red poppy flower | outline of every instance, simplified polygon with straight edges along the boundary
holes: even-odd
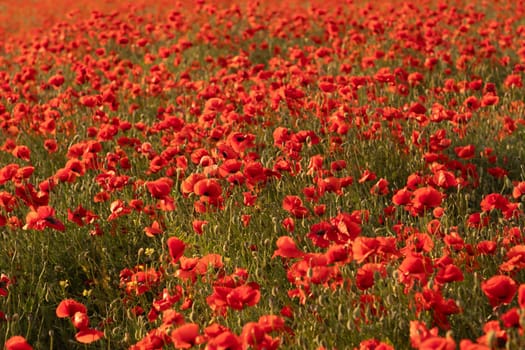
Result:
[[[117,219],[117,218],[128,214],[132,212],[132,208],[127,206],[122,200],[119,199],[114,201],[110,204],[110,209],[111,213],[106,220],[111,221]]]
[[[249,224],[251,220],[251,215],[247,214],[243,214],[242,216],[241,214],[241,220],[243,224],[244,228],[245,227],[249,226]]]
[[[318,144],[320,142],[320,138],[317,135],[313,130],[301,130],[296,133],[296,134],[292,136],[292,140],[302,144],[306,143],[310,146]]]
[[[359,350],[394,350],[394,347],[390,345],[380,341],[376,339],[366,339],[368,340],[361,341],[359,345]]]
[[[417,115],[426,113],[427,109],[425,106],[418,102],[413,102],[409,107],[409,112]]]
[[[498,193],[493,193],[486,195],[482,200],[480,204],[480,205],[483,212],[487,212],[496,209],[503,210],[507,209],[509,202],[505,197]]]
[[[44,147],[49,153],[53,153],[57,151],[58,149],[58,145],[56,140],[52,139],[46,139],[44,142]]]
[[[287,230],[289,232],[293,232],[295,229],[295,222],[293,218],[289,217],[288,217],[284,219],[283,219],[281,224],[283,228]]]
[[[77,312],[86,314],[87,312],[87,308],[82,304],[72,299],[66,299],[62,301],[61,301],[57,307],[56,312],[57,317],[61,318],[70,317],[71,317],[77,313]]]
[[[143,349],[151,350],[162,349],[167,342],[167,337],[164,330],[160,330],[156,328],[151,330],[147,335],[138,342],[130,347],[130,350],[145,350]]]
[[[170,309],[174,304],[180,300],[181,294],[170,295],[166,287],[163,291],[162,298],[154,300],[153,305],[156,311],[162,311],[162,324],[167,326],[174,325],[181,325],[185,323],[183,315],[173,309]]]
[[[68,220],[75,223],[80,226],[84,226],[85,224],[89,224],[94,222],[98,217],[97,215],[79,205],[74,211],[71,211],[68,207]]]
[[[219,176],[223,177],[224,178],[228,177],[230,175],[235,174],[240,171],[241,167],[242,167],[242,163],[240,160],[236,159],[228,159],[224,161],[224,163],[219,166],[218,171]]]
[[[102,191],[98,193],[93,197],[93,201],[96,203],[99,203],[104,202],[110,199],[110,195],[109,192],[105,191]],[[108,216],[108,220],[110,220],[109,218]]]
[[[479,228],[487,226],[489,224],[490,218],[487,216],[481,216],[481,213],[474,213],[470,215],[469,216],[467,220],[467,225],[468,227]]]
[[[184,252],[185,246],[184,242],[176,237],[170,237],[169,239],[168,237],[166,244],[168,245],[169,253],[172,259],[172,263],[174,263],[178,262],[180,258],[181,258]]]
[[[240,310],[247,306],[253,306],[259,302],[260,296],[259,286],[256,282],[253,282],[234,288],[227,296],[226,300],[229,306],[234,309]]]
[[[504,85],[507,88],[513,88],[517,87],[519,88],[523,86],[521,75],[515,74],[510,74],[505,78]]]
[[[0,185],[2,185],[14,178],[19,168],[19,164],[9,164],[0,169]]]
[[[295,243],[291,237],[285,236],[281,236],[277,241],[277,245],[278,249],[274,251],[272,258],[278,256],[285,258],[295,258],[303,256],[305,254],[297,248]]]
[[[268,179],[268,177],[274,175],[270,170],[262,166],[261,162],[253,161],[247,161],[244,165],[243,175],[244,175],[248,184],[248,189],[253,189],[254,185],[265,183]]]
[[[324,195],[326,193],[335,193],[339,195],[343,194],[342,193],[341,188],[341,179],[333,176],[331,176],[324,178],[320,178],[317,180],[317,184],[318,192],[320,196]]]
[[[19,145],[21,146],[16,146],[11,153],[16,157],[23,160],[28,161],[30,161],[31,150],[26,146],[24,145]]]
[[[55,181],[72,183],[76,181],[77,175],[75,172],[70,169],[66,168],[60,168],[62,169],[58,169],[54,175],[54,177]]]
[[[469,110],[474,111],[478,109],[481,105],[481,104],[477,97],[474,96],[470,96],[464,100],[463,105]]]
[[[75,339],[79,342],[84,344],[88,344],[103,338],[104,334],[104,333],[98,330],[90,328],[85,329],[81,330],[75,334]]]
[[[255,135],[247,133],[245,134],[237,132],[234,132],[227,136],[227,140],[228,144],[232,146],[233,150],[238,153],[244,153],[246,149],[254,147]]]
[[[396,205],[400,206],[402,205],[406,205],[411,202],[410,201],[412,194],[412,192],[411,192],[405,188],[399,190],[394,194],[392,198],[392,202]]]
[[[257,323],[263,328],[265,332],[279,331],[285,329],[285,322],[283,318],[279,316],[275,315],[264,315],[259,318],[259,319]],[[285,310],[286,306],[282,308]]]
[[[209,305],[214,311],[224,315],[227,307],[237,310],[241,310],[247,306],[252,306],[258,303],[260,296],[258,283],[252,282],[251,283],[245,284],[235,287],[224,286],[218,285],[213,287],[213,293],[205,299]]]
[[[414,190],[424,181],[422,177],[418,174],[412,174],[408,176],[406,184],[406,188],[410,190]]]
[[[493,255],[496,251],[497,247],[497,243],[493,241],[487,240],[485,240],[480,242],[475,246],[480,254],[487,255]]]
[[[247,322],[243,327],[240,337],[242,342],[244,346],[249,347],[259,348],[260,345],[263,341],[265,339],[266,333],[262,327],[258,323],[254,322]]]
[[[386,267],[382,264],[367,263],[358,269],[356,276],[356,283],[357,287],[361,290],[365,290],[371,288],[374,284],[375,278],[375,274],[378,273],[384,278],[386,277]]]
[[[519,327],[520,323],[520,314],[517,308],[514,307],[500,316],[500,318],[504,326],[504,327],[508,328]]]
[[[67,169],[74,173],[75,175],[80,176],[84,175],[86,171],[86,165],[82,162],[76,159],[69,159],[64,167],[64,169]]]
[[[518,289],[518,286],[515,281],[511,278],[507,276],[503,275],[497,275],[490,278],[489,280],[482,282],[481,286],[482,290],[489,300],[491,306],[496,307],[502,304],[509,304],[512,300]]]
[[[525,269],[525,245],[520,244],[513,247],[509,249],[506,255],[506,261],[500,265],[500,271],[511,272],[515,270],[520,270]]]
[[[521,309],[525,309],[525,284],[520,284],[519,288],[518,289],[518,303]]]
[[[64,83],[65,79],[63,75],[61,74],[55,74],[48,79],[48,84],[58,87],[62,85]]]
[[[429,277],[433,270],[432,263],[429,258],[424,257],[415,255],[410,255],[405,258],[401,264],[398,269],[399,275],[399,281],[406,285],[405,291],[408,291],[412,286],[417,279],[422,286],[427,283]]]
[[[284,210],[285,210],[297,218],[304,218],[308,216],[308,212],[307,208],[304,207],[303,204],[302,200],[297,196],[293,195],[287,195],[283,200],[282,206]]]
[[[17,184],[15,188],[15,192],[16,196],[24,202],[27,206],[31,208],[42,207],[48,206],[49,200],[49,193],[45,192],[41,190],[37,191],[31,183],[26,183],[22,184]]]
[[[195,173],[190,175],[181,183],[181,191],[184,196],[188,196],[189,194],[194,192],[194,184],[203,179],[205,179],[205,175]]]
[[[460,350],[491,350],[491,348],[485,345],[477,343],[475,343],[468,339],[462,339],[460,343]]]
[[[274,145],[278,147],[279,147],[283,145],[290,139],[291,135],[289,130],[283,127],[278,127],[273,131],[273,135]]]
[[[173,186],[173,180],[169,178],[163,177],[165,178],[161,178],[154,181],[149,181],[145,184],[149,192],[153,197],[161,199],[167,197],[170,193]]]
[[[435,278],[436,282],[443,284],[456,281],[462,281],[464,278],[462,271],[456,265],[452,264],[448,264],[440,269],[438,271]]]
[[[210,97],[206,102],[204,107],[205,111],[219,112],[223,110],[225,106],[224,100],[218,97]]]
[[[314,208],[314,212],[316,216],[323,216],[326,212],[326,206],[325,204],[321,204],[319,205],[315,205]]]
[[[501,179],[508,175],[508,171],[500,167],[491,167],[493,168],[488,168],[487,171],[490,175],[496,178]]]
[[[342,160],[337,160],[332,162],[330,165],[330,169],[335,172],[340,171],[346,169],[347,165],[347,163],[345,160],[341,159]]]
[[[477,343],[485,345],[490,346],[491,350],[495,348],[490,345],[496,344],[498,348],[505,348],[508,339],[508,335],[507,331],[501,328],[499,320],[489,321],[484,324],[483,329],[484,334],[476,339]]]
[[[465,243],[463,239],[458,233],[454,231],[444,237],[443,240],[447,246],[451,248],[455,251],[459,251],[463,249],[465,247]]]
[[[326,93],[331,93],[337,90],[337,86],[333,83],[329,82],[319,82],[318,85],[321,91],[325,92]]]
[[[208,221],[195,219],[194,221],[193,219],[192,225],[194,232],[200,235],[203,233],[204,225],[205,227],[208,223]]]
[[[36,209],[38,210],[29,212],[26,217],[26,224],[24,225],[24,229],[28,229],[43,230],[47,227],[55,229],[60,231],[64,231],[65,227],[63,223],[57,219],[54,215],[54,208],[47,206],[42,206]]]
[[[354,259],[359,263],[364,262],[370,256],[376,254],[379,248],[380,242],[376,238],[370,237],[360,237],[362,236],[356,238],[354,242],[352,247],[353,255]]]
[[[433,336],[423,341],[418,348],[420,350],[456,350],[456,344],[454,340],[452,338],[448,337],[445,338],[437,336]]]
[[[203,159],[209,158],[209,153],[206,149],[202,148],[200,148],[193,151],[190,157],[192,163],[202,165]],[[205,160],[204,160],[205,162],[207,161]]]
[[[7,297],[8,293],[7,287],[12,283],[10,278],[6,275],[5,274],[1,274],[0,277],[0,296],[5,297]]]
[[[336,227],[331,224],[332,223],[325,221],[313,224],[310,228],[310,232],[307,235],[308,239],[309,237],[315,245],[322,248],[327,248],[329,245],[331,240],[336,240],[337,231]]]
[[[491,93],[484,94],[481,99],[481,106],[484,106],[482,107],[497,105],[499,102],[499,98],[496,94],[495,96],[494,93],[490,92]]]
[[[350,246],[346,244],[332,244],[325,253],[325,255],[328,264],[330,264],[338,262],[343,263],[347,263],[353,260]]]
[[[162,199],[160,199],[157,201],[156,208],[162,211],[174,211],[176,207],[175,208],[175,203],[173,198],[171,196],[167,196]]]
[[[194,184],[193,192],[201,197],[201,201],[203,197],[205,202],[215,203],[218,197],[220,197],[222,193],[222,189],[219,183],[216,179],[202,179]]]
[[[76,329],[83,330],[88,328],[89,326],[89,318],[87,314],[83,312],[75,312],[71,319],[73,325]]]
[[[427,339],[438,335],[438,327],[431,328],[433,329],[428,330],[426,326],[423,322],[419,321],[410,321],[410,328],[409,333],[411,346],[414,348],[419,348],[420,344]]]
[[[176,271],[176,276],[182,278],[189,278],[193,279],[197,275],[203,275],[207,273],[210,268],[215,271],[223,267],[222,257],[217,254],[208,254],[200,258],[187,258],[183,256],[180,259],[180,270]]]
[[[175,276],[181,279],[186,280],[191,279],[189,280],[195,281],[196,277],[198,274],[197,270],[199,262],[199,257],[192,258],[188,258],[181,255],[180,260],[179,266],[180,265],[179,269],[175,272]]]
[[[422,293],[416,293],[416,301],[423,310],[432,310],[432,314],[434,319],[434,323],[442,330],[449,330],[451,327],[447,317],[450,315],[459,313],[460,310],[454,299],[445,299],[439,290],[432,290],[425,286]]]
[[[443,195],[437,190],[430,186],[419,188],[413,192],[413,196],[412,203],[414,208],[418,214],[422,214],[426,210],[440,206],[443,198]]]
[[[475,146],[473,145],[468,145],[464,146],[459,146],[454,148],[454,150],[456,154],[459,158],[466,159],[471,159],[474,157],[475,153]]]
[[[210,339],[206,345],[206,348],[210,350],[220,350],[224,349],[235,350],[241,350],[242,346],[239,338],[229,330],[225,330],[220,333],[214,337]]]
[[[386,179],[382,178],[380,179],[379,179],[377,183],[372,186],[370,190],[370,193],[374,195],[384,195],[388,194],[389,190],[388,185],[389,187],[389,183]]]
[[[31,350],[33,349],[31,345],[27,342],[25,338],[21,336],[13,336],[7,340],[5,344],[5,350]]]
[[[152,268],[145,270],[141,267],[137,267],[134,271],[127,269],[122,270],[120,275],[121,285],[126,291],[129,294],[141,295],[149,291],[153,288],[158,285],[159,281],[161,278],[162,273]]]
[[[153,237],[163,233],[163,230],[161,226],[158,221],[155,220],[150,226],[144,228],[144,231],[148,237]]]
[[[315,173],[322,173],[323,169],[323,164],[324,158],[320,155],[318,154],[311,157],[309,162],[307,174],[311,175]]]
[[[197,337],[199,336],[199,325],[192,323],[187,323],[175,329],[171,332],[171,339],[175,348],[180,349],[186,349],[191,347],[196,344]]]
[[[432,180],[433,185],[443,188],[447,188],[454,187],[458,185],[458,180],[457,182],[456,178],[452,172],[443,170],[439,170],[434,173]]]
[[[417,253],[424,252],[429,252],[433,249],[434,245],[434,241],[432,239],[428,234],[424,233],[416,232],[408,237],[406,240],[406,246],[400,250],[402,253],[407,254],[412,251]]]
[[[35,169],[33,166],[25,166],[18,169],[14,177],[15,182],[16,181],[19,181],[23,179],[28,179],[33,173]]]
[[[289,85],[286,86],[280,89],[280,93],[283,98],[287,100],[293,100],[300,99],[304,97],[305,97],[305,93],[301,90],[298,88]]]

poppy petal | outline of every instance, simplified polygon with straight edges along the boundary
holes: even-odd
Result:
[[[86,344],[88,344],[103,338],[104,334],[104,333],[98,330],[94,329],[84,329],[75,334],[75,338],[78,342]]]

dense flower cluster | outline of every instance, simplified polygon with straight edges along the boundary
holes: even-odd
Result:
[[[523,201],[525,197],[524,144],[525,5],[515,2],[480,8],[466,1],[387,2],[343,1],[218,1],[201,1],[115,2],[110,9],[100,1],[87,2],[85,9],[38,19],[36,33],[13,19],[13,34],[0,45],[0,226],[7,247],[0,249],[0,326],[7,350],[28,349],[49,344],[147,349],[271,349],[306,346],[385,350],[401,346],[419,349],[502,349],[525,345],[525,245]],[[15,317],[17,300],[29,297],[22,284],[36,283],[46,290]],[[36,265],[34,255],[42,256],[42,269],[18,262],[23,250]],[[49,248],[62,241],[62,250]],[[58,279],[42,282],[48,274]]]

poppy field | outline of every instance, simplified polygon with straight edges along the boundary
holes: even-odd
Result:
[[[67,1],[43,1],[17,6],[0,0],[0,343],[7,349],[356,349],[360,350],[425,349],[468,350],[525,348],[525,6],[522,2],[441,0],[371,2],[355,0],[267,1],[240,0],[144,1],[78,0],[73,9]]]

